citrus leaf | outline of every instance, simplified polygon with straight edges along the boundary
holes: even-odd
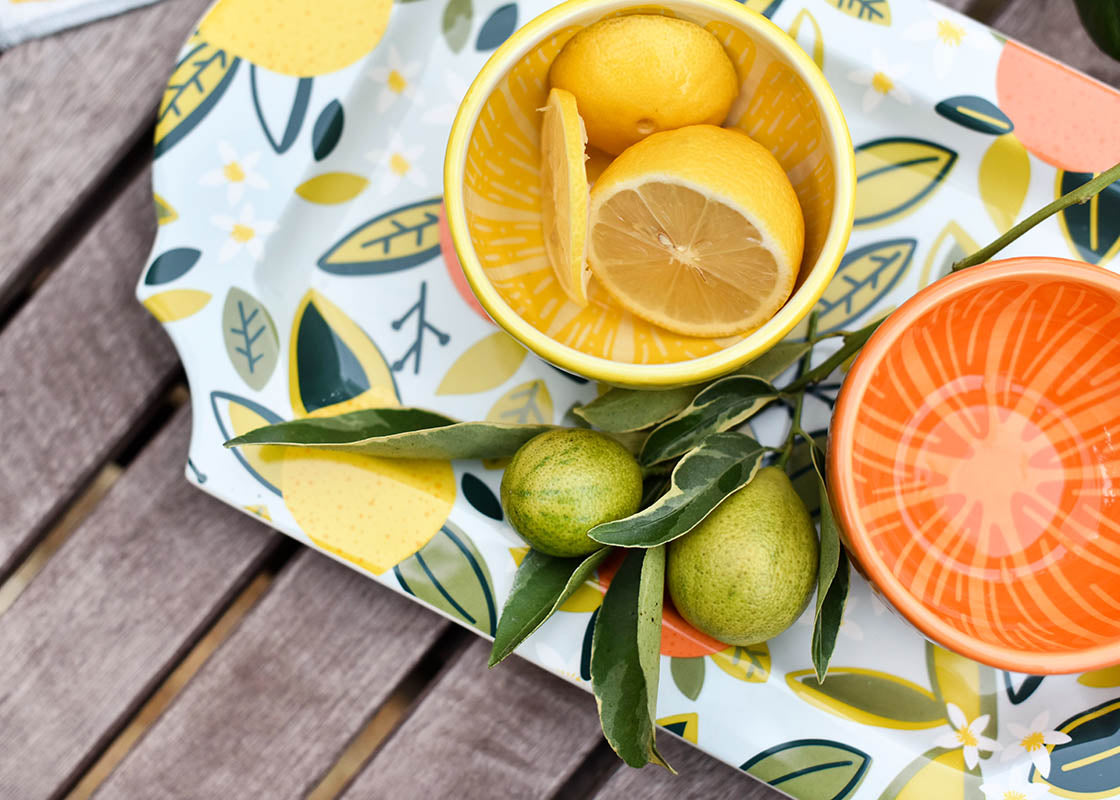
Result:
[[[768,381],[748,376],[731,376],[714,382],[700,391],[687,408],[654,429],[646,441],[639,458],[641,465],[648,466],[682,455],[696,446],[710,434],[727,430],[743,423],[776,397],[777,391]]]
[[[163,93],[155,125],[153,158],[158,158],[182,140],[212,109],[225,92],[237,70],[240,60],[194,36],[188,43],[188,50],[175,67]]]
[[[1085,203],[1075,204],[1059,212],[1059,224],[1074,254],[1082,260],[1096,264],[1103,264],[1112,258],[1120,249],[1120,180],[1109,186]],[[1095,177],[1089,173],[1078,173],[1059,170],[1057,174],[1056,196],[1064,195]]]
[[[1120,700],[1112,699],[1078,714],[1059,725],[1055,729],[1070,736],[1072,741],[1054,746],[1050,753],[1051,766],[1048,777],[1044,779],[1033,766],[1030,775],[1032,781],[1053,786],[1062,797],[1093,798],[1113,797],[1120,789]]]
[[[817,305],[819,333],[828,333],[844,329],[874,307],[896,287],[909,270],[917,244],[914,238],[899,238],[862,246],[846,253],[834,277]]]
[[[407,592],[455,618],[465,621],[487,635],[494,635],[497,621],[492,582],[484,559],[468,536],[447,522],[439,532],[422,549],[396,566],[393,571],[402,588]]]
[[[689,699],[695,701],[701,692],[704,683],[705,671],[704,657],[694,658],[675,658],[670,658],[670,672],[674,683],[683,695]]]
[[[201,251],[193,248],[184,247],[167,250],[154,259],[147,271],[144,280],[145,285],[160,285],[171,282],[181,277],[193,268],[201,256]]]
[[[255,401],[226,392],[215,391],[210,394],[211,407],[220,432],[227,439],[260,427],[282,421],[280,416]],[[278,448],[250,447],[231,451],[234,456],[250,475],[269,491],[278,496],[282,494],[280,472],[282,462]]]
[[[157,193],[153,193],[153,200],[157,224],[161,226],[172,223],[179,218],[177,211],[162,197]]]
[[[1101,669],[1085,673],[1079,676],[1077,680],[1079,684],[1094,688],[1111,688],[1120,687],[1120,666]]]
[[[516,29],[518,16],[516,3],[509,3],[498,8],[493,12],[483,25],[476,40],[476,50],[483,52],[495,49],[503,43]]]
[[[1098,47],[1114,59],[1120,60],[1120,7],[1114,4],[1097,0],[1074,0],[1082,24]]]
[[[262,103],[261,98],[259,72],[256,65],[251,64],[249,70],[250,91],[253,107],[262,130],[272,149],[278,154],[283,154],[294,144],[305,118],[310,98],[313,81],[310,77],[300,78],[296,84],[283,132],[278,137],[274,137],[263,110],[265,106],[274,107],[276,104]],[[275,81],[285,88],[290,85],[290,81],[285,77],[265,70],[266,81]]]
[[[823,455],[819,461],[816,448],[811,448],[810,455],[817,478],[820,518],[820,541],[814,626],[811,644],[812,659],[818,680],[824,682],[842,620],[849,586],[849,566],[846,552],[841,543],[830,502],[822,465]]]
[[[998,709],[995,673],[993,669],[927,641],[926,646],[926,658],[931,687],[935,695],[945,704],[952,703],[959,707],[970,721],[982,715],[987,715],[991,718],[990,730],[998,730]]]
[[[496,402],[487,415],[487,421],[503,423],[526,424],[551,424],[553,417],[553,407],[550,393],[544,381],[538,379],[521,384],[509,390]]]
[[[857,175],[856,206],[854,223],[856,227],[881,225],[911,213],[934,192],[947,176],[957,159],[957,153],[949,148],[917,138],[894,137],[870,141],[855,148],[855,160]]]
[[[756,683],[763,683],[767,681],[770,673],[771,659],[767,643],[764,642],[747,646],[731,646],[721,651],[711,654],[712,661],[724,672],[741,681]]]
[[[798,436],[786,468],[795,490],[812,517],[816,519],[820,512],[820,496],[818,478],[812,460],[811,447],[815,446],[823,452],[827,449],[828,431],[827,428],[808,432],[812,439],[812,444]]]
[[[443,11],[441,22],[441,29],[449,48],[457,54],[464,46],[469,36],[473,11],[471,0],[449,0]]]
[[[892,23],[888,0],[825,0],[828,4],[853,17],[880,25],[888,26]]]
[[[1003,234],[1013,226],[1022,208],[1029,188],[1031,171],[1029,156],[1025,148],[1013,134],[998,137],[987,150],[981,161],[978,175],[980,196],[996,228]]]
[[[985,796],[979,789],[983,779],[978,765],[974,770],[968,770],[965,763],[962,748],[949,749],[935,748],[917,757],[890,783],[880,796],[878,800],[896,800],[900,798],[937,798],[941,800],[979,800]]]
[[[655,741],[656,700],[659,680],[661,619],[664,588],[665,548],[653,548],[628,553],[613,578],[598,612],[593,635],[590,672],[593,692],[596,698],[603,733],[613,750],[630,766],[641,767],[652,761],[672,770],[657,751]]]
[[[344,126],[345,116],[343,107],[338,99],[334,99],[323,108],[315,122],[312,133],[312,152],[315,160],[320,161],[327,157],[333,151],[341,137]]]
[[[602,548],[583,558],[560,558],[547,555],[535,550],[529,550],[517,569],[511,589],[501,613],[488,664],[492,668],[511,654],[521,642],[535,631],[571,596],[580,588],[609,553],[609,548]]]
[[[825,739],[799,739],[775,746],[761,752],[743,764],[740,768],[777,789],[802,800],[843,800],[853,796],[865,777],[872,760],[869,755],[849,745]]]
[[[527,350],[503,330],[488,335],[472,345],[452,364],[436,389],[436,395],[472,394],[487,391],[503,384],[519,369],[527,354]]]
[[[591,529],[589,536],[596,541],[615,546],[645,548],[656,547],[681,536],[697,525],[729,495],[749,483],[760,466],[765,450],[760,444],[748,435],[737,432],[711,434],[678,463],[673,471],[669,490],[650,506],[629,517],[601,524]]]
[[[176,289],[157,293],[143,300],[143,304],[156,319],[163,323],[175,322],[193,315],[206,306],[211,298],[210,293],[204,291],[192,289]]]
[[[819,682],[813,669],[792,672],[786,675],[787,684],[798,697],[816,707],[842,718],[867,725],[896,729],[927,729],[943,725],[947,722],[945,706],[927,689],[905,679],[879,671],[852,667],[834,667],[827,682]]]
[[[369,184],[368,179],[355,174],[344,172],[330,172],[315,176],[302,183],[295,188],[295,193],[306,201],[321,205],[334,205],[347,202],[358,196]]]
[[[503,518],[503,511],[499,501],[487,484],[471,473],[465,471],[461,480],[461,488],[464,496],[475,510],[487,517],[500,522]]]
[[[1011,120],[992,102],[982,97],[971,95],[961,95],[948,98],[938,103],[935,107],[937,113],[953,122],[978,132],[996,136],[1000,136],[1011,132],[1014,126]]]
[[[348,233],[318,259],[318,266],[326,272],[339,275],[371,275],[391,273],[425,263],[440,253],[439,218],[441,199],[437,197],[409,204],[378,215]]]
[[[810,55],[819,68],[824,69],[824,46],[822,33],[819,25],[811,13],[806,9],[801,9],[788,29],[789,35]],[[806,22],[810,23],[806,27],[806,34],[811,44],[807,47],[801,40],[802,25]]]
[[[249,432],[225,443],[227,447],[238,447],[250,444],[279,444],[365,454],[379,457],[445,460],[512,456],[521,445],[535,436],[555,428],[549,425],[517,425],[483,422],[458,422],[433,412],[410,408],[383,408],[356,411],[336,416],[300,419],[279,423]]]
[[[956,221],[950,220],[938,235],[930,249],[923,266],[920,282],[921,287],[927,286],[934,281],[951,273],[953,264],[979,249],[979,245],[975,241]]]
[[[279,359],[279,340],[275,325],[266,308],[254,297],[240,288],[231,287],[226,297],[222,315],[222,332],[227,354],[239,376],[253,389],[260,391],[274,372]]]
[[[598,616],[601,606],[590,614],[581,645],[580,672],[580,678],[587,682],[591,682],[591,658],[594,633]]]

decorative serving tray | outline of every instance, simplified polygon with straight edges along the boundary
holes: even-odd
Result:
[[[169,80],[156,129],[154,189],[160,229],[137,296],[165,325],[184,362],[194,397],[188,479],[209,493],[484,634],[491,634],[525,546],[504,521],[497,496],[501,464],[381,461],[353,455],[223,448],[224,440],[267,422],[401,403],[468,419],[558,423],[571,404],[595,397],[598,387],[552,369],[497,329],[471,299],[441,220],[442,155],[455,109],[473,74],[514,29],[549,6],[544,0],[407,0],[372,14],[370,2],[288,3],[255,15],[253,0],[221,0],[200,23]],[[934,646],[887,608],[856,575],[828,680],[817,685],[809,658],[810,614],[767,646],[722,648],[666,612],[658,718],[663,727],[798,798],[1111,797],[1120,792],[1120,669],[1046,678],[995,671]],[[881,316],[1022,216],[1110,165],[1120,153],[1120,94],[938,5],[922,0],[748,0],[747,4],[787,30],[822,68],[848,116],[859,175],[856,222],[848,253],[819,307],[822,330],[849,329]],[[1008,255],[1064,255],[1107,265],[1120,247],[1120,191],[1117,186],[1045,223],[1009,248]],[[577,684],[587,682],[590,632],[602,594],[590,583],[520,649],[521,655]],[[780,441],[789,419],[777,408],[754,422],[763,441]],[[814,394],[808,422],[823,433],[837,386]],[[368,54],[369,31],[385,23],[384,36]]]

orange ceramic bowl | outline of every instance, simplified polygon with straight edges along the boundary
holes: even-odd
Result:
[[[1080,672],[1120,663],[1120,276],[1094,266],[1056,258],[1024,258],[986,264],[936,282],[896,310],[868,342],[843,385],[834,415],[829,460],[829,485],[845,539],[857,563],[902,614],[930,638],[951,649],[998,668],[1037,674]]]

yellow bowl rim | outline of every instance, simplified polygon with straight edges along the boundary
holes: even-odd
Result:
[[[849,131],[838,100],[816,64],[791,37],[769,20],[732,0],[670,0],[659,4],[645,4],[631,0],[569,0],[536,17],[509,37],[490,57],[469,88],[459,108],[452,127],[444,165],[445,207],[453,242],[464,273],[477,299],[493,320],[531,350],[554,365],[586,377],[615,384],[639,387],[662,387],[686,385],[724,374],[765,352],[789,333],[814,307],[831,280],[845,252],[854,217],[856,181],[854,155]],[[545,38],[579,15],[595,10],[604,14],[631,9],[639,11],[655,5],[687,14],[689,9],[716,11],[736,20],[752,35],[763,39],[781,54],[807,84],[824,115],[831,137],[835,179],[834,211],[822,251],[805,281],[773,318],[738,343],[709,355],[685,361],[662,364],[624,363],[586,354],[552,339],[521,318],[490,283],[471,243],[462,195],[469,138],[485,102],[507,71]]]

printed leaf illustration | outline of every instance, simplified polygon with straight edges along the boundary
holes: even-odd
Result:
[[[1044,676],[1026,676],[1017,688],[1013,686],[1010,674],[1003,672],[1004,682],[1007,697],[1011,703],[1017,705],[1022,703],[1034,693],[1044,680]],[[1078,682],[1087,685],[1091,685],[1083,680],[1094,673],[1086,673],[1078,678]],[[1117,677],[1116,685],[1120,685],[1120,673]]]
[[[798,739],[764,750],[743,764],[740,768],[776,788],[800,800],[842,800],[853,797],[864,778],[872,760],[869,755],[849,745],[825,739]]]
[[[413,362],[413,374],[420,374],[424,344],[428,335],[432,336],[441,347],[446,345],[451,341],[451,336],[431,323],[428,316],[427,281],[420,281],[417,300],[398,317],[390,322],[391,329],[398,331],[411,319],[414,334],[410,344],[404,351],[402,356],[392,363],[392,371],[400,371],[404,369],[411,358]]]
[[[343,106],[336,98],[326,105],[317,118],[312,130],[312,153],[316,161],[320,161],[328,157],[337,145],[343,132],[345,116]]]
[[[1014,128],[1012,121],[992,102],[981,97],[970,95],[962,95],[948,98],[938,103],[935,107],[937,113],[951,121],[978,132],[995,136],[1001,136],[1011,132]]]
[[[144,281],[145,285],[159,285],[171,282],[181,277],[193,268],[201,256],[201,252],[195,248],[182,247],[168,250],[162,253],[153,260],[145,275]]]
[[[282,132],[275,136],[264,113],[264,107],[275,107],[275,105],[262,101],[262,83],[266,81],[275,83],[285,88],[291,84],[292,78],[267,72],[262,73],[266,76],[262,82],[261,73],[255,65],[250,65],[249,71],[250,91],[253,106],[262,131],[273,150],[278,154],[283,154],[293,145],[299,133],[306,115],[311,93],[313,79],[308,77],[298,79],[290,103],[288,114]]]
[[[731,646],[724,650],[711,654],[711,659],[721,670],[735,678],[744,682],[763,683],[767,681],[770,673],[771,659],[767,643],[763,643],[747,646]]]
[[[937,727],[946,724],[946,708],[934,695],[925,688],[903,678],[874,670],[850,667],[831,667],[826,682],[819,683],[813,669],[792,672],[786,675],[786,682],[797,696],[814,706],[837,716],[867,725],[897,729],[921,729]]]
[[[224,93],[236,72],[240,60],[194,36],[188,43],[189,49],[176,66],[163,93],[156,121],[153,158],[158,158],[189,134],[212,109]]]
[[[143,304],[156,319],[163,323],[169,323],[186,318],[196,313],[206,306],[212,297],[208,292],[192,289],[174,289],[155,294],[143,300]]]
[[[172,223],[179,218],[177,211],[161,196],[157,193],[153,193],[153,199],[155,210],[157,224],[161,226]]]
[[[1021,210],[1029,188],[1031,172],[1029,156],[1025,148],[1013,134],[998,137],[988,149],[981,161],[978,177],[981,198],[995,226],[1002,234],[1013,226]]]
[[[588,621],[581,646],[580,671],[580,678],[585,681],[591,682],[591,656],[596,623],[600,609],[596,608],[590,615]]]
[[[699,523],[726,497],[750,482],[760,465],[765,451],[760,444],[748,435],[738,432],[725,432],[710,435],[695,449],[691,451],[677,464],[672,473],[669,491],[647,508],[629,517],[595,526],[588,535],[596,541],[615,546],[645,548],[658,546],[685,534]]]
[[[1068,798],[1096,798],[1113,797],[1120,789],[1120,700],[1114,699],[1076,715],[1057,726],[1057,730],[1070,736],[1072,741],[1054,746],[1050,753],[1051,765],[1048,777],[1044,779],[1033,766],[1029,777],[1033,782],[1047,784],[1057,790],[1055,794]]]
[[[211,407],[219,429],[225,440],[255,429],[283,421],[280,416],[254,401],[225,392],[215,391],[210,394]],[[262,447],[248,447],[232,450],[233,455],[250,474],[268,490],[277,495],[281,495],[281,483],[280,474],[282,452],[280,448]]]
[[[979,788],[983,780],[979,767],[971,771],[967,769],[961,747],[950,750],[935,748],[924,753],[904,768],[879,796],[879,800],[902,800],[932,798],[939,800],[979,800],[985,796]]]
[[[845,255],[835,275],[818,304],[818,332],[825,333],[845,329],[887,297],[909,271],[917,241],[911,238],[900,238],[866,245],[850,251]]]
[[[880,25],[888,26],[892,23],[888,0],[825,0],[828,4],[853,17]]]
[[[492,422],[523,425],[530,424],[551,424],[553,417],[553,405],[547,385],[541,380],[533,380],[512,388],[496,402],[485,419]]]
[[[369,275],[390,273],[422,264],[439,254],[439,215],[441,198],[432,198],[395,209],[371,219],[349,233],[327,251],[318,261],[319,267],[329,273],[341,275]]]
[[[771,18],[781,4],[782,0],[742,0],[744,6],[751,10],[770,18]]]
[[[513,32],[517,26],[518,9],[516,3],[509,3],[496,9],[483,25],[478,35],[475,46],[478,51],[483,52],[495,49],[505,41]]]
[[[1082,674],[1078,678],[1078,683],[1093,688],[1111,688],[1120,687],[1120,666],[1105,668]],[[1008,677],[1008,683],[1011,683]]]
[[[958,706],[970,721],[982,715],[990,715],[989,732],[998,730],[996,683],[994,669],[926,641],[927,668],[933,693],[945,704],[952,703]]]
[[[979,245],[956,221],[950,220],[938,235],[930,249],[923,267],[920,286],[925,287],[934,281],[949,274],[954,263],[979,249]]]
[[[443,12],[441,22],[441,29],[449,47],[452,51],[457,53],[462,50],[469,36],[473,11],[471,0],[448,0]]]
[[[470,472],[463,474],[461,481],[461,489],[464,496],[475,510],[484,515],[498,521],[503,520],[503,511],[497,498],[487,484]]]
[[[657,720],[657,725],[694,744],[698,742],[698,725],[699,717],[696,712],[665,717]]]
[[[857,175],[856,208],[854,225],[858,227],[879,225],[896,220],[912,212],[934,192],[947,176],[957,159],[956,152],[944,146],[920,139],[903,137],[876,139],[854,149]]]
[[[455,361],[444,376],[436,390],[436,395],[470,394],[487,391],[503,384],[519,369],[527,354],[527,349],[502,330],[488,335],[471,346]]]
[[[396,566],[393,571],[404,590],[454,618],[462,620],[488,635],[494,635],[497,625],[497,616],[491,578],[485,561],[469,537],[463,531],[447,522],[435,537],[418,552]]]
[[[1115,256],[1120,247],[1120,181],[1116,181],[1084,204],[1075,204],[1059,212],[1059,223],[1062,231],[1076,257],[1093,264],[1103,264]],[[1092,174],[1070,172],[1059,170],[1057,174],[1056,196],[1060,196],[1080,186],[1092,178]]]
[[[819,25],[808,9],[801,9],[788,29],[789,35],[811,56],[819,68],[824,69],[824,46],[822,33]]]
[[[348,202],[360,194],[369,184],[368,179],[352,173],[344,172],[330,172],[315,176],[302,183],[295,188],[295,193],[308,202],[324,205],[333,205]]]
[[[279,340],[275,325],[266,308],[254,297],[240,288],[232,287],[226,297],[222,317],[222,331],[227,354],[240,377],[252,388],[259,391],[267,382],[275,369],[279,359]]]
[[[316,290],[309,290],[302,299],[295,313],[289,348],[289,391],[292,407],[297,416],[305,416],[312,412],[349,401],[354,401],[345,408],[336,409],[337,413],[354,408],[376,408],[397,405],[398,397],[394,379],[381,353],[369,337],[343,312]]]
[[[670,671],[674,683],[683,695],[691,700],[696,700],[700,693],[704,683],[705,671],[704,657],[697,658],[670,658]]]

